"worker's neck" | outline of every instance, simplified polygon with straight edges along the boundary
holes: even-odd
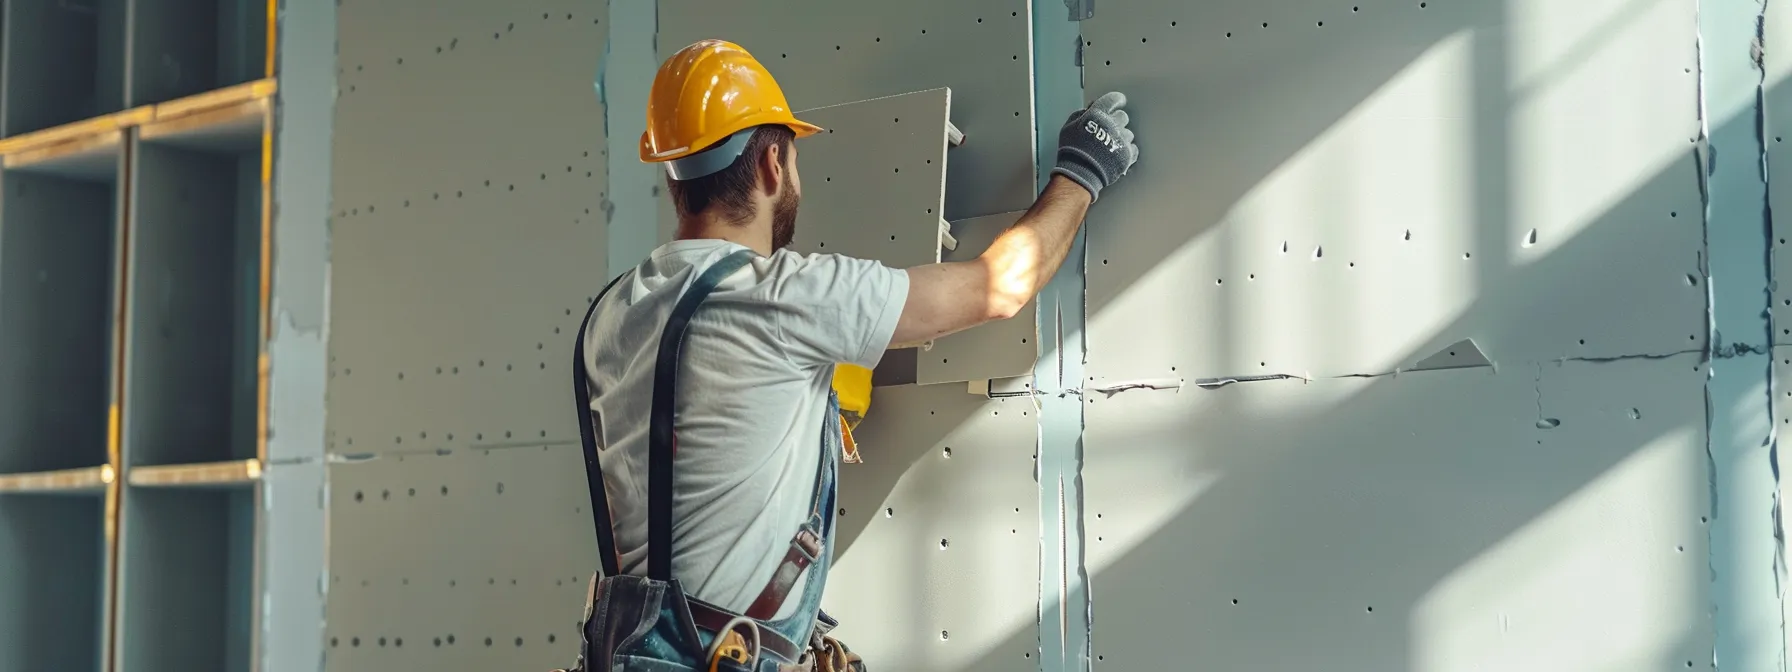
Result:
[[[751,219],[740,224],[711,212],[705,212],[692,217],[681,217],[676,235],[678,240],[701,239],[717,239],[736,243],[752,249],[762,256],[770,256],[772,252],[772,227],[770,214],[765,212],[758,213]]]

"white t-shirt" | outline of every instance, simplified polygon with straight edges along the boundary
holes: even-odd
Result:
[[[785,250],[756,259],[721,283],[690,320],[679,371],[675,425],[679,444],[674,466],[672,573],[692,595],[726,609],[743,613],[768,583],[810,510],[821,446],[820,439],[835,362],[874,367],[888,348],[909,290],[908,273],[875,262],[836,255],[802,255]],[[646,574],[647,557],[649,426],[654,368],[660,337],[675,302],[704,269],[744,246],[712,238],[668,242],[619,280],[592,317],[584,346],[596,435],[623,574]],[[776,617],[787,616],[803,598],[801,578]]]

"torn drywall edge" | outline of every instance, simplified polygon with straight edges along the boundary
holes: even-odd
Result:
[[[1713,498],[1710,529],[1716,662],[1733,669],[1784,669],[1786,652],[1782,582],[1783,536],[1778,526],[1778,479],[1772,422],[1772,357],[1748,348],[1725,348],[1725,333],[1743,343],[1771,343],[1771,224],[1766,217],[1761,51],[1765,3],[1710,0],[1698,4],[1699,109],[1706,161],[1699,172],[1706,198],[1704,224],[1711,355],[1707,382],[1710,476]]]
[[[268,310],[272,315],[265,352],[267,463],[260,488],[264,510],[256,553],[263,564],[256,599],[256,667],[263,672],[316,672],[324,667],[325,598],[322,587],[327,571],[327,514],[323,506],[294,505],[324,491],[327,477],[325,428],[330,286],[330,215],[333,123],[336,87],[337,3],[282,3],[277,14],[277,73],[281,86],[273,107],[274,137],[272,171]]]
[[[1070,256],[1040,295],[1037,314],[1041,356],[1035,365],[1034,376],[1039,431],[1038,440],[1040,496],[1040,671],[1048,672],[1089,669],[1091,657],[1091,605],[1084,562],[1081,463],[1085,422],[1082,396],[1065,393],[1067,388],[1083,384],[1086,227],[1076,238]],[[1030,6],[1036,186],[1042,188],[1056,162],[1057,127],[1049,121],[1063,119],[1086,104],[1078,60],[1081,26],[1067,18],[1062,0],[1033,0]]]
[[[658,5],[657,0],[633,0],[608,3],[609,27],[595,86],[604,110],[605,153],[608,178],[602,205],[606,227],[606,265],[603,274],[590,279],[597,283],[631,268],[651,253],[658,243],[658,197],[660,174],[658,167],[638,161],[632,140],[645,131],[647,101],[658,65],[657,47]]]

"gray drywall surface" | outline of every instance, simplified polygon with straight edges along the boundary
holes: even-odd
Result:
[[[865,461],[842,471],[839,562],[826,599],[844,638],[879,670],[1090,669],[1589,670],[1773,669],[1784,652],[1771,394],[1761,314],[1768,291],[1765,204],[1781,197],[1751,164],[1780,140],[1755,133],[1749,51],[1755,3],[1404,0],[1097,3],[1081,22],[1052,0],[885,3],[659,1],[614,27],[588,3],[342,4],[332,160],[327,465],[285,479],[329,485],[327,670],[544,668],[572,663],[583,582],[595,565],[564,365],[579,312],[604,281],[670,233],[657,172],[633,164],[649,68],[678,47],[708,36],[739,42],[766,63],[799,110],[951,88],[950,116],[968,141],[946,153],[944,217],[955,222],[1024,210],[1052,157],[1058,121],[1089,96],[1126,91],[1144,159],[1090,211],[1087,238],[1038,303],[1034,397],[984,400],[956,384],[881,388],[858,438]],[[837,170],[866,172],[865,197],[909,183],[868,179],[886,157],[803,156],[806,184]],[[1766,99],[1783,100],[1784,63],[1768,59]]]
[[[602,3],[556,1],[519,3],[346,2],[338,8],[331,180],[327,475],[328,568],[323,667],[331,671],[407,669],[457,670],[546,669],[573,665],[585,582],[597,565],[568,376],[573,336],[588,300],[607,282],[602,204],[606,181],[602,108],[591,87],[609,27]]]

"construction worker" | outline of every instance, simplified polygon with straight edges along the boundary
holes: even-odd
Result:
[[[1139,157],[1121,93],[1106,94],[1063,125],[1053,176],[1029,211],[974,260],[895,269],[876,261],[790,252],[802,189],[795,140],[823,130],[796,118],[772,74],[741,46],[707,39],[680,50],[660,66],[650,92],[639,158],[663,166],[678,219],[677,237],[619,276],[594,301],[577,338],[574,380],[603,566],[588,594],[579,670],[863,670],[863,663],[827,634],[836,623],[818,610],[832,555],[836,475],[842,447],[839,407],[831,385],[837,363],[873,369],[886,349],[917,344],[1018,313],[1061,266],[1087,208]],[[616,226],[651,226],[652,222],[616,222]]]

